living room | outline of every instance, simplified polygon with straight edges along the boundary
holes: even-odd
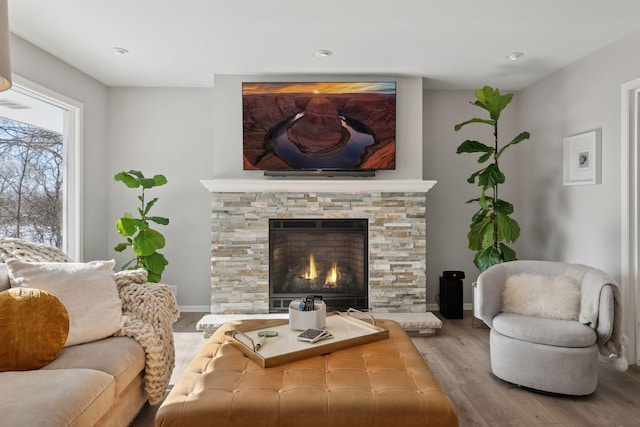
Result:
[[[75,49],[72,44],[59,51],[44,49],[43,34],[35,34],[33,41],[18,32],[11,35],[11,62],[16,84],[33,82],[83,104],[82,189],[82,261],[114,258],[120,263],[125,259],[112,250],[120,239],[113,225],[122,212],[130,209],[135,199],[112,179],[121,170],[137,169],[149,174],[163,173],[170,182],[155,193],[160,198],[155,210],[172,220],[166,229],[168,265],[162,282],[177,286],[177,302],[182,312],[210,312],[211,303],[211,194],[200,181],[212,179],[259,179],[261,174],[242,170],[241,82],[246,81],[289,81],[394,80],[398,89],[397,170],[379,172],[378,179],[418,179],[438,181],[426,196],[426,239],[427,253],[426,286],[427,310],[437,311],[438,277],[446,270],[464,270],[464,309],[471,310],[473,282],[479,273],[473,262],[473,254],[467,247],[467,230],[474,208],[464,202],[477,196],[477,190],[465,180],[477,168],[473,157],[456,155],[455,148],[465,139],[491,137],[469,127],[455,133],[453,126],[480,113],[470,102],[474,100],[474,89],[487,83],[516,95],[501,118],[501,136],[512,137],[525,130],[531,133],[531,140],[514,148],[501,163],[507,177],[501,195],[514,203],[522,233],[515,247],[519,258],[582,263],[602,269],[622,285],[625,317],[624,330],[629,339],[626,359],[637,364],[637,279],[630,260],[637,254],[629,250],[628,231],[636,229],[624,207],[635,200],[630,196],[625,153],[628,145],[623,128],[623,85],[640,77],[640,58],[633,54],[640,41],[640,26],[633,30],[626,17],[639,10],[633,2],[619,2],[630,11],[607,12],[592,4],[612,30],[617,20],[624,21],[617,36],[576,53],[572,61],[558,68],[546,67],[543,48],[539,46],[537,55],[514,42],[511,48],[526,51],[522,60],[495,65],[493,78],[470,87],[441,81],[447,76],[413,75],[394,72],[391,65],[386,72],[340,72],[329,62],[339,56],[338,47],[332,58],[319,58],[305,72],[289,73],[272,65],[263,72],[222,72],[205,70],[207,85],[164,84],[157,80],[133,86],[102,81],[85,72],[71,59],[64,61],[65,51]],[[595,185],[563,186],[563,139],[594,129],[601,129],[601,182]],[[105,53],[104,68],[133,74],[137,71],[126,58]],[[521,86],[510,83],[510,76],[534,74],[539,66],[546,71]],[[558,45],[575,36],[562,31]],[[514,33],[504,37],[517,40],[517,29],[509,27]],[[121,40],[107,40],[106,50]],[[474,64],[468,64],[468,74],[474,74]],[[422,55],[419,44],[414,55]],[[135,56],[135,46],[128,46]]]

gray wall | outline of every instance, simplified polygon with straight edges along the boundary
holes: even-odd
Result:
[[[634,54],[640,41],[639,33],[612,44],[520,92],[518,113],[522,126],[531,131],[533,143],[526,146],[519,153],[523,165],[530,164],[536,167],[522,168],[521,192],[528,197],[522,197],[525,214],[523,221],[523,253],[526,257],[584,263],[603,269],[620,281],[621,255],[621,170],[621,84],[640,76],[640,57]],[[562,176],[563,160],[563,139],[568,136],[596,129],[602,129],[602,185],[563,186]]]
[[[151,212],[155,215],[169,217],[170,225],[156,228],[166,236],[167,246],[161,251],[169,261],[161,282],[177,286],[179,306],[191,306],[192,310],[209,311],[211,294],[210,287],[210,197],[208,191],[198,182],[211,176],[211,163],[213,156],[213,137],[215,120],[213,114],[213,91],[208,89],[134,88],[117,88],[109,89],[109,118],[110,130],[108,160],[108,228],[109,256],[116,258],[120,266],[130,258],[133,252],[115,253],[112,249],[121,239],[114,227],[116,220],[126,211],[135,212],[140,203],[137,199],[139,191],[126,188],[123,184],[112,180],[116,173],[133,169],[142,171],[147,177],[163,173],[169,182],[164,186],[147,190],[146,198],[159,197],[158,201]]]
[[[474,117],[487,118],[487,112],[470,104],[475,98],[474,91],[425,91],[423,98],[423,124],[424,140],[423,163],[425,179],[437,179],[438,183],[427,195],[427,293],[429,308],[437,311],[436,297],[439,293],[439,276],[446,270],[463,270],[466,277],[463,283],[464,301],[469,309],[472,298],[471,284],[476,280],[479,271],[473,263],[474,252],[468,249],[467,233],[472,216],[477,209],[477,203],[469,204],[464,202],[479,196],[479,187],[466,182],[467,178],[481,167],[477,162],[478,155],[466,154],[456,154],[457,147],[466,139],[478,140],[493,147],[492,128],[486,125],[471,124],[456,132],[453,126]],[[506,183],[500,187],[500,198],[515,204],[515,219],[519,221],[523,214],[518,190],[518,160],[515,154],[522,146],[514,146],[501,157],[500,166],[506,177]],[[499,123],[499,145],[503,146],[525,129],[518,129],[516,117],[518,98],[516,93],[511,104],[504,110]]]
[[[82,150],[83,180],[82,184],[83,188],[81,197],[83,213],[83,252],[82,256],[83,260],[103,259],[109,255],[106,249],[107,235],[107,200],[105,196],[107,185],[107,165],[105,160],[109,151],[107,139],[108,129],[107,100],[108,88],[97,81],[15,35],[11,34],[11,48],[12,72],[17,75],[75,100],[83,104],[83,146]]]

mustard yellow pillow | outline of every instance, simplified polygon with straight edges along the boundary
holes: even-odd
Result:
[[[69,330],[69,317],[65,307],[58,298],[42,290],[31,288],[14,288],[0,292],[0,346],[0,371],[20,371],[41,368],[56,358],[65,344]]]

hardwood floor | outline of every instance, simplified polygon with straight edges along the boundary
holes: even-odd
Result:
[[[491,374],[489,359],[489,330],[485,328],[472,328],[471,312],[465,312],[465,319],[443,319],[443,326],[434,337],[412,337],[413,342],[424,357],[457,409],[461,427],[474,426],[490,427],[515,426],[635,427],[640,425],[640,368],[633,366],[625,373],[616,372],[605,362],[600,363],[598,388],[594,394],[584,397],[565,397],[533,392],[502,381]],[[205,313],[183,313],[174,326],[176,349],[176,365],[170,384],[172,386],[198,350],[205,342],[202,333],[195,330],[196,323]],[[133,427],[153,427],[156,408],[146,405],[132,424]]]

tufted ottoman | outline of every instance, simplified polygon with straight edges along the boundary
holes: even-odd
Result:
[[[260,320],[226,322],[211,337],[187,368],[158,410],[156,416],[156,427],[230,426],[271,427],[394,426],[458,426],[457,416],[451,403],[422,357],[399,324],[390,320],[377,320],[378,325],[389,330],[389,338],[269,368],[262,368],[226,341],[223,333],[237,325],[260,325]]]

